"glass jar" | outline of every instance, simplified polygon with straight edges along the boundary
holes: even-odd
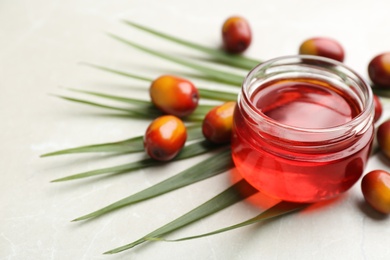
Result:
[[[243,83],[234,114],[232,149],[232,156],[238,171],[250,184],[267,195],[288,201],[301,202],[314,202],[332,198],[346,191],[355,184],[362,174],[369,156],[374,133],[373,121],[374,111],[373,96],[370,86],[356,73],[341,63],[333,60],[316,56],[301,55],[277,58],[260,64],[249,73]]]

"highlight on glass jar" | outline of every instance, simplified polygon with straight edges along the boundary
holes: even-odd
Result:
[[[362,77],[338,61],[322,57],[307,55],[299,55],[278,58],[263,63],[254,68],[244,80],[234,114],[232,144],[232,155],[237,169],[248,182],[260,191],[270,196],[288,201],[301,202],[314,202],[333,198],[350,189],[361,177],[370,153],[374,132],[373,122],[374,112],[373,94],[370,87]]]

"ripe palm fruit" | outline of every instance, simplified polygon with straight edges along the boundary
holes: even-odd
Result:
[[[382,213],[386,214],[390,214],[390,174],[383,170],[374,170],[365,175],[362,180],[361,185],[362,192],[365,199],[373,208]]]
[[[231,137],[232,133],[233,117],[234,107],[235,109],[236,102],[227,102],[219,106],[215,107],[208,112],[205,117],[202,124],[202,131],[205,138],[213,143],[220,144],[230,142]]]
[[[153,104],[164,113],[174,115],[178,117],[182,117],[186,116],[190,114],[197,108],[199,99],[199,93],[197,89],[192,82],[182,78],[170,75],[163,75],[153,81],[151,85],[149,90],[151,99]]]
[[[388,53],[383,53],[378,55],[371,60],[368,66],[368,73],[370,78],[375,85],[382,88],[390,88],[390,52],[386,52]]]
[[[223,46],[226,52],[231,53],[238,54],[243,52],[250,46],[252,39],[252,34],[251,29],[247,20],[241,17],[237,16],[232,16],[227,19],[224,23],[222,27],[222,32]]]
[[[344,50],[340,43],[333,39],[324,37],[316,37],[308,39],[301,44],[299,48],[299,54],[306,55],[313,55],[325,57],[333,59],[338,61],[343,62],[344,58],[345,55]]]
[[[157,160],[162,161],[167,161],[173,159],[180,151],[184,145],[187,137],[187,131],[185,126],[183,122],[178,118],[174,116],[170,115],[165,115],[155,119],[149,126],[146,131],[144,138],[144,146],[145,150],[149,156]]]
[[[390,120],[388,120],[379,125],[379,126],[376,133],[378,144],[384,154],[389,158],[390,158]]]

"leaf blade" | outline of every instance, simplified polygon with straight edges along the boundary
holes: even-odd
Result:
[[[204,89],[198,88],[201,98],[209,99],[213,100],[226,101],[236,101],[237,99],[237,94],[235,93],[231,93],[224,91],[219,91]]]
[[[79,153],[105,152],[118,153],[131,153],[140,152],[144,151],[143,140],[143,136],[137,136],[132,138],[126,139],[121,141],[104,143],[81,146],[65,149],[55,151],[43,154],[39,157],[46,157],[60,155]],[[203,135],[201,130],[201,126],[198,124],[194,124],[187,127],[187,141],[191,141],[203,138]]]
[[[256,193],[257,191],[245,181],[242,180],[199,206],[174,220],[131,243],[108,251],[103,254],[112,254],[121,252],[132,248],[143,243],[148,241],[147,238],[152,237],[165,235],[194,222],[217,212],[240,201],[245,198]],[[239,190],[247,190],[246,194],[239,193]]]
[[[168,192],[194,183],[204,179],[209,178],[230,169],[234,167],[231,157],[230,150],[226,150],[215,155],[161,182],[137,193],[131,195],[96,211],[93,212],[75,219],[72,221],[79,221],[97,217],[126,206],[128,206],[144,200],[149,199]],[[197,170],[201,167],[207,169],[207,171],[200,172]]]
[[[106,174],[116,174],[120,173],[133,171],[142,168],[150,167],[160,165],[164,163],[150,158],[140,159],[142,160],[137,161],[116,166],[108,167],[84,172],[71,175],[50,181],[53,182],[58,182],[74,180]],[[171,162],[188,158],[208,152],[212,149],[218,148],[218,146],[214,146],[205,141],[201,141],[185,146],[179,154]]]
[[[157,31],[153,29],[136,23],[128,20],[124,20],[124,23],[135,28],[139,29],[143,31],[178,44],[200,51],[205,53],[232,66],[241,68],[246,69],[251,69],[260,63],[261,61],[238,55],[227,54],[227,53],[219,49],[215,49],[211,48],[198,44],[164,33]]]
[[[199,91],[201,98],[224,101],[232,101],[237,99],[237,93],[233,93],[225,91],[220,91],[207,89],[200,87],[196,87]],[[108,72],[127,77],[134,78],[134,74],[132,74],[122,71],[117,70],[102,66],[99,65],[89,64],[89,66]],[[152,79],[148,79],[148,81],[152,82],[153,80]]]
[[[112,73],[123,76],[128,77],[135,79],[139,79],[139,80],[151,82],[153,79],[144,76],[140,76],[136,74],[126,72],[113,69],[107,67],[94,64],[86,62],[81,62],[80,64],[95,68],[100,70]]]
[[[138,105],[137,110],[142,110],[142,113],[150,113],[158,115],[163,113],[155,107],[152,102],[147,100],[135,98],[131,98],[113,95],[108,94],[100,92],[86,91],[78,89],[69,89],[69,90],[103,98],[124,103],[135,105]],[[211,105],[199,104],[196,109],[188,118],[190,118],[192,114],[196,115],[201,116],[208,112],[208,111],[215,106]],[[224,92],[215,91],[209,90],[208,93],[217,97],[225,97]]]
[[[81,104],[97,107],[112,110],[123,112],[127,114],[129,116],[134,118],[143,119],[148,118],[150,119],[162,114],[160,112],[156,111],[154,115],[154,113],[149,113],[142,110],[138,111],[134,109],[128,108],[117,107],[103,104],[87,100],[70,97],[59,95],[55,95],[58,97],[65,100]]]
[[[227,83],[237,87],[241,86],[242,82],[244,78],[244,75],[240,75],[229,73],[219,70],[204,66],[182,59],[172,56],[166,54],[161,52],[150,49],[131,41],[110,33],[108,35],[113,38],[132,47],[152,55],[177,63],[190,68],[196,70],[213,79]]]
[[[68,90],[75,92],[83,93],[86,94],[103,98],[131,104],[135,105],[144,106],[152,106],[152,104],[149,100],[145,100],[141,99],[124,97],[122,96],[112,95],[104,93],[92,91],[88,91],[80,89],[72,88],[68,88]]]
[[[176,239],[169,240],[162,237],[150,237],[146,240],[155,241],[159,241],[176,242],[195,239],[213,235],[229,231],[249,225],[251,225],[265,220],[282,216],[296,211],[306,207],[306,206],[310,204],[297,203],[282,201],[254,217],[242,222],[224,228],[218,229],[214,231],[198,235],[187,237]]]
[[[56,151],[43,154],[39,157],[47,157],[51,156],[68,154],[79,153],[103,152],[110,152],[125,153],[138,152],[143,151],[143,136],[139,136],[132,138],[121,141],[115,142],[96,144],[82,146],[66,149]]]

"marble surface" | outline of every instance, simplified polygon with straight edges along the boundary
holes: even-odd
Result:
[[[129,174],[63,183],[49,183],[53,179],[83,171],[125,163],[137,159],[140,155],[109,156],[104,154],[63,156],[47,158],[39,158],[42,153],[87,144],[116,141],[142,134],[148,122],[115,116],[100,109],[64,101],[54,95],[83,96],[69,91],[65,88],[78,88],[128,96],[145,96],[146,83],[91,69],[81,63],[86,62],[104,65],[152,77],[165,73],[184,73],[191,75],[193,71],[134,50],[108,37],[107,32],[114,33],[151,47],[186,57],[198,54],[152,37],[124,25],[120,20],[127,19],[210,46],[220,46],[220,27],[225,18],[236,13],[250,20],[254,35],[253,43],[246,54],[263,60],[284,55],[296,54],[299,44],[305,39],[315,36],[328,36],[340,40],[346,51],[346,64],[367,78],[366,67],[371,58],[378,53],[390,50],[389,18],[390,2],[386,0],[378,1],[348,0],[334,1],[284,0],[262,1],[233,1],[211,0],[188,1],[170,0],[163,1],[141,0],[124,1],[90,0],[49,1],[1,0],[0,5],[0,119],[1,125],[0,144],[0,259],[265,259],[390,259],[390,219],[377,214],[364,204],[359,182],[346,194],[338,199],[289,216],[218,235],[190,241],[176,243],[154,242],[113,256],[101,255],[105,251],[130,242],[177,217],[222,191],[230,184],[227,175],[223,174],[188,187],[84,223],[70,223],[73,219],[154,184],[193,164],[198,158],[181,162],[156,170],[140,170]],[[194,235],[239,222],[257,214],[259,209],[245,203],[240,203],[172,234],[170,238]],[[371,157],[366,171],[379,168],[390,170],[389,162],[379,154]],[[388,116],[387,110],[381,120]]]

